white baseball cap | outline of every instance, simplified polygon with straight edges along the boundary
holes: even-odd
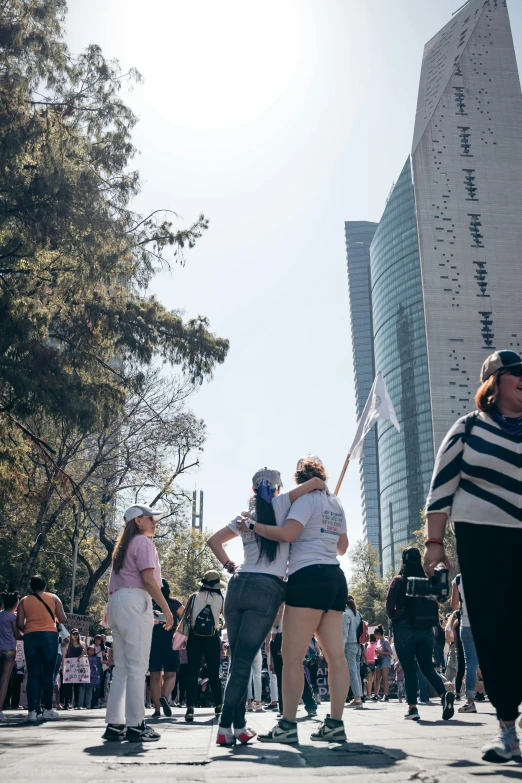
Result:
[[[127,523],[138,517],[143,516],[151,516],[157,521],[162,518],[165,514],[165,512],[159,511],[143,505],[134,505],[126,509],[123,516],[126,523]]]
[[[263,480],[267,480],[271,487],[275,489],[282,485],[281,475],[279,471],[265,467],[256,472],[252,479],[252,485],[254,489],[258,489],[259,483]]]

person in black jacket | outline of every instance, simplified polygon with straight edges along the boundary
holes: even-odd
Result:
[[[427,598],[407,598],[406,593],[406,581],[408,577],[426,577],[421,562],[421,553],[414,547],[408,547],[403,551],[401,572],[391,581],[386,602],[386,612],[392,622],[396,654],[404,671],[406,694],[409,708],[405,718],[412,720],[420,720],[417,705],[417,682],[416,659],[423,674],[441,698],[443,710],[442,718],[448,721],[454,714],[454,694],[446,691],[443,680],[433,667],[433,650],[434,640],[433,627],[438,621],[438,604]]]

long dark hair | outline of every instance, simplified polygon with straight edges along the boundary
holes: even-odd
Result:
[[[402,554],[402,566],[399,573],[405,579],[409,577],[418,577],[425,578],[426,575],[422,566],[420,551],[415,547],[407,547]]]
[[[255,502],[256,522],[270,526],[276,526],[277,524],[274,511],[273,506],[264,499],[255,490]],[[279,550],[279,542],[270,540],[256,534],[257,544],[259,549],[258,562],[263,559],[270,563],[275,560]]]

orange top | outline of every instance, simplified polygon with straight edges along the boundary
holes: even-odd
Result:
[[[28,633],[38,631],[52,631],[56,632],[56,626],[53,622],[49,612],[39,599],[32,595],[28,595],[23,598],[23,608],[26,620],[23,632]],[[52,594],[44,592],[39,594],[41,599],[47,604],[53,613],[55,613],[55,602]]]

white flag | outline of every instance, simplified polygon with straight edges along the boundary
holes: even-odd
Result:
[[[383,419],[390,420],[400,433],[400,426],[380,370],[376,376],[369,396],[360,419],[358,426],[350,452],[350,460],[363,458],[363,443],[366,436],[378,419]]]

